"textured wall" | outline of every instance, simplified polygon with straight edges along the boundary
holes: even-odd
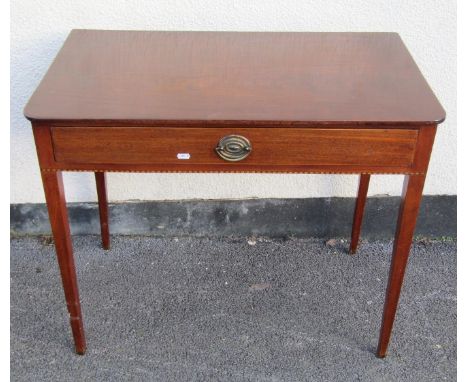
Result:
[[[424,194],[456,194],[456,1],[422,0],[405,1],[379,0],[372,1],[346,0],[287,1],[221,0],[214,1],[100,0],[63,1],[57,0],[15,0],[11,5],[11,203],[44,202],[31,128],[21,111],[50,64],[70,30],[74,28],[164,30],[313,31],[394,31],[400,33],[423,73],[447,112],[447,119],[438,131]],[[358,176],[315,175],[183,174],[114,174],[108,174],[110,200],[151,199],[155,200],[203,198],[294,197],[337,196],[354,196]],[[86,173],[67,173],[65,179],[68,201],[95,201],[94,177]],[[400,195],[402,176],[376,176],[371,182],[370,195],[386,194]]]

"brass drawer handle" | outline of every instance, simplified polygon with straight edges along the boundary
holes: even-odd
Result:
[[[217,146],[215,150],[219,157],[227,161],[239,161],[245,158],[249,155],[252,150],[252,147],[249,140],[243,136],[237,135],[229,135],[224,137],[219,141]]]

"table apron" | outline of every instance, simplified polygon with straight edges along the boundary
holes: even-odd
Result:
[[[426,172],[427,162],[417,154],[424,139],[424,132],[433,127],[391,129],[381,128],[370,129],[366,128],[246,128],[224,127],[217,128],[155,127],[115,127],[39,126],[34,129],[42,171],[68,170],[73,171],[171,172],[244,172],[303,173],[385,173],[416,174]],[[251,150],[248,156],[241,160],[233,162],[227,161],[219,156],[215,149],[222,138],[231,135],[243,136],[250,142]]]

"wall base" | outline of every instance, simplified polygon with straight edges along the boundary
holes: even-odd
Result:
[[[111,234],[135,235],[178,236],[189,235],[202,237],[215,236],[318,237],[346,237],[350,235],[355,198],[309,198],[307,199],[264,199],[232,200],[127,202],[110,204],[110,226]],[[456,237],[456,212],[457,198],[453,196],[424,196],[419,214],[416,235],[432,237]],[[370,197],[367,202],[361,237],[370,239],[392,237],[395,229],[400,197]],[[50,228],[45,204],[12,204],[10,211],[12,235],[37,235],[50,234]],[[69,215],[73,234],[100,234],[97,203],[69,203]]]

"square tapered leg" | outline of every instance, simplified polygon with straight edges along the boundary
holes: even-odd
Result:
[[[353,220],[351,240],[349,251],[352,255],[356,252],[358,245],[362,223],[367,195],[370,179],[370,174],[361,174],[359,179],[359,183],[358,192],[355,208]]]
[[[394,242],[392,259],[389,277],[387,287],[378,347],[377,356],[383,358],[386,354],[394,321],[406,267],[410,251],[424,185],[425,175],[406,175],[404,185],[398,219]]]
[[[75,268],[71,238],[68,217],[66,206],[62,174],[60,171],[42,171],[42,177],[43,183],[50,221],[55,244],[56,252],[64,290],[76,352],[79,354],[84,354],[86,349],[86,344],[83,325],[78,287]]]
[[[110,239],[109,226],[108,207],[107,190],[106,179],[106,174],[103,172],[95,172],[95,176],[96,184],[98,199],[100,222],[101,232],[102,245],[105,250],[110,249]]]

